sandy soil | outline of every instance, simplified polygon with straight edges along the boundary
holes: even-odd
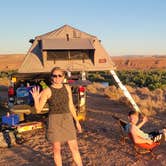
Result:
[[[88,111],[87,116],[87,120],[82,124],[84,131],[82,134],[78,134],[78,141],[81,155],[85,166],[123,166],[125,165],[130,166],[155,165],[162,166],[166,165],[166,144],[164,144],[153,151],[156,155],[156,159],[152,159],[150,155],[145,155],[140,157],[136,157],[130,141],[128,140],[124,145],[120,140],[120,130],[117,124],[111,116],[112,114],[116,114],[117,116],[127,120],[127,116],[128,108],[122,104],[117,103],[101,95],[93,94],[88,94],[87,103],[88,103],[87,108]],[[45,129],[41,129],[23,134],[26,140],[24,144],[9,148],[0,149],[0,165],[5,166],[17,166],[15,165],[24,166],[53,166],[52,148],[50,144],[45,140]],[[166,124],[162,117],[166,115],[158,115],[150,119],[153,122],[149,122],[144,129],[150,131],[156,128],[162,127]],[[66,144],[62,146],[63,164],[65,166],[74,166],[69,148]]]
[[[0,71],[15,70],[17,70],[21,65],[21,64],[23,61],[25,57],[25,55],[23,54],[8,54],[4,55],[0,55],[0,60],[1,64],[0,67]]]

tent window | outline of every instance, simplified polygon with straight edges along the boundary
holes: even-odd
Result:
[[[74,30],[73,31],[73,38],[80,38],[81,36],[81,32]]]
[[[68,54],[68,52],[66,51],[47,51],[47,60],[68,60],[69,59]]]
[[[74,60],[81,59],[89,59],[89,51],[85,51],[87,50],[83,51],[71,51],[70,54],[70,59]]]
[[[84,60],[82,61],[89,59],[93,62],[91,63],[94,63],[94,50],[69,50],[71,51],[65,50],[48,50],[47,53],[47,60],[49,61],[64,60]]]

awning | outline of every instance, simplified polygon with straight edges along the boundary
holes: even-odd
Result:
[[[92,44],[90,40],[88,39],[68,39],[70,40],[64,39],[42,39],[42,50],[93,50],[95,49]]]

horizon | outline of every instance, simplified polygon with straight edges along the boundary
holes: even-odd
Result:
[[[136,55],[132,54],[133,55],[128,54],[130,55],[110,55],[110,57],[166,57],[166,54],[155,54],[147,55],[149,54],[146,55],[141,54],[143,55],[140,54],[134,54]],[[0,56],[12,56],[16,55],[14,56],[18,55],[23,56],[21,55],[25,56],[28,54],[26,53],[14,53],[4,54],[0,53]]]
[[[111,1],[106,0],[103,2],[96,0],[95,2],[86,0],[79,2],[75,0],[68,1],[46,0],[48,1],[40,0],[40,2],[31,0],[24,2],[17,0],[13,2],[7,0],[0,3],[0,7],[1,29],[0,34],[1,38],[0,43],[0,54],[26,54],[31,45],[28,41],[32,38],[54,30],[66,24],[73,26],[75,28],[90,34],[97,36],[106,50],[111,56],[138,55],[147,55],[152,56],[157,55],[161,56],[166,54],[166,50],[165,46],[166,40],[166,23],[165,19],[166,15],[166,1],[162,0],[141,0],[137,1],[127,0],[124,2],[123,0]]]

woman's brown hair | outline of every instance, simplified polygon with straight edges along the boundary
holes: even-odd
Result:
[[[50,80],[52,84],[53,79],[52,81],[52,76],[55,70],[56,71],[57,70],[62,72],[62,75],[65,76],[65,72],[66,74],[65,70],[64,70],[59,67],[55,67],[51,70],[50,75]]]
[[[51,76],[52,76],[55,70],[56,71],[57,70],[62,72],[63,76],[65,75],[65,71],[59,67],[55,67],[51,70],[50,75]]]

